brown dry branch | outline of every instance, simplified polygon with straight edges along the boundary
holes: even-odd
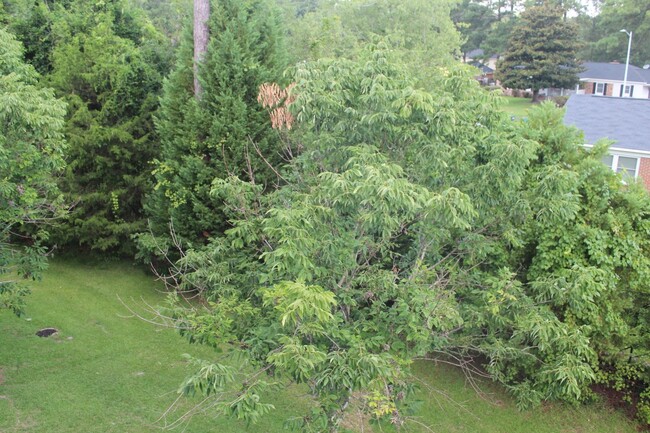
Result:
[[[291,113],[289,107],[295,100],[295,95],[291,95],[291,90],[295,87],[295,83],[291,83],[290,85],[283,89],[276,83],[265,83],[260,86],[257,100],[265,108],[269,108],[272,127],[275,129],[281,129],[284,127],[289,130],[291,129],[295,119]]]

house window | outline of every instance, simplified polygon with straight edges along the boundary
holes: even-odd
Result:
[[[621,85],[620,88],[621,93],[620,94],[621,97],[626,96],[633,97],[634,87],[633,85],[627,85],[625,86]]]
[[[604,95],[605,91],[605,84],[603,83],[595,83],[595,87],[594,94],[599,95]]]
[[[607,155],[603,157],[602,162],[607,166],[618,173],[622,173],[623,177],[629,177],[636,178],[638,172],[639,158],[622,156],[618,155]]]

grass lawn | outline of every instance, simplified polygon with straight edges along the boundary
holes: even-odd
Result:
[[[36,284],[28,300],[27,316],[19,319],[5,311],[0,314],[0,372],[4,382],[0,387],[0,432],[69,433],[137,433],[161,431],[156,421],[177,397],[176,391],[188,372],[182,353],[208,357],[213,353],[209,348],[189,345],[172,330],[159,328],[132,317],[116,296],[130,304],[163,302],[163,295],[156,290],[161,288],[144,271],[124,263],[109,262],[88,264],[71,261],[54,261],[41,284]],[[279,412],[258,426],[261,432],[280,432],[291,407],[304,406],[296,396],[284,395],[270,397]],[[202,433],[210,431],[229,432],[246,431],[246,425],[228,420],[217,420],[204,416],[196,416],[184,431]],[[33,334],[43,327],[55,327],[61,331],[56,338],[39,338]]]
[[[522,98],[506,96],[501,96],[505,101],[501,108],[505,112],[511,115],[518,117],[526,117],[527,115],[528,109],[532,107],[531,98]]]
[[[34,285],[26,316],[18,319],[5,311],[0,313],[0,432],[69,433],[141,433],[159,431],[162,424],[156,421],[176,398],[176,390],[188,371],[180,354],[189,353],[207,358],[213,353],[207,348],[187,345],[173,330],[161,329],[132,317],[117,297],[135,305],[144,301],[153,304],[163,301],[159,285],[141,269],[122,262],[55,260],[43,281]],[[482,384],[487,397],[481,398],[467,384],[462,374],[452,368],[419,362],[414,368],[424,383],[419,396],[424,402],[418,421],[431,427],[429,431],[415,423],[407,424],[408,431],[512,433],[523,432],[574,432],[631,433],[636,431],[635,426],[621,415],[599,405],[575,408],[549,404],[529,412],[518,412],[509,398],[496,385]],[[302,413],[310,400],[294,387],[267,397],[278,408],[261,423],[250,427],[232,420],[200,415],[193,418],[183,431],[191,433],[281,432],[284,419]],[[43,327],[54,327],[60,330],[56,337],[40,338],[33,334]],[[387,426],[381,431],[395,431]]]

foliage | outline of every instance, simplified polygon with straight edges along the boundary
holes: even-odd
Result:
[[[172,45],[176,47],[181,40],[183,24],[187,22],[192,15],[192,0],[170,0],[166,1],[156,0],[133,0],[133,4],[145,11],[154,25],[162,31],[172,41]]]
[[[279,181],[273,167],[280,166],[288,155],[276,132],[271,129],[267,112],[256,102],[258,87],[266,81],[279,81],[286,66],[284,48],[276,11],[270,3],[264,0],[254,0],[245,2],[228,1],[218,2],[212,13],[210,24],[211,38],[203,65],[198,70],[204,93],[198,101],[192,90],[192,45],[189,31],[181,44],[175,69],[165,84],[157,126],[162,148],[155,164],[156,189],[149,199],[149,213],[151,217],[153,233],[157,236],[168,236],[170,220],[176,234],[185,242],[200,243],[224,230],[227,226],[221,210],[221,203],[209,194],[211,182],[216,178],[224,179],[231,175],[240,176],[266,188],[271,188]],[[145,235],[139,240],[142,247],[146,244],[149,237]]]
[[[519,17],[517,16],[509,16],[501,20],[493,23],[481,43],[481,47],[487,55],[496,55],[500,56],[506,52],[509,40],[513,30],[517,24]]]
[[[52,22],[48,6],[46,2],[34,2],[31,8],[27,8],[25,4],[21,5],[14,5],[15,8],[23,8],[22,12],[14,11],[12,19],[12,29],[20,41],[22,41],[26,48],[24,55],[27,62],[33,66],[40,74],[46,74],[51,71],[51,62],[50,57],[54,44],[54,36],[52,32]]]
[[[489,30],[497,18],[491,9],[487,6],[472,0],[465,0],[461,3],[452,11],[452,19],[465,39],[460,49],[464,55],[470,51],[480,48],[485,40],[490,34]],[[491,52],[488,55],[495,53]]]
[[[628,40],[628,36],[619,30],[624,29],[633,32],[632,47],[630,54],[630,63],[639,66],[650,64],[650,48],[647,42],[650,40],[650,6],[647,1],[636,0],[612,1],[607,0],[602,3],[600,12],[597,16],[582,20],[582,32],[587,43],[584,45],[582,54],[585,59],[604,62],[618,61],[624,63],[626,59]]]
[[[461,44],[460,36],[451,19],[450,14],[457,2],[456,0],[442,0],[433,2],[425,0],[379,0],[370,2],[357,0],[343,2],[332,0],[313,2],[281,1],[290,11],[292,5],[295,12],[289,20],[289,43],[292,48],[291,53],[295,61],[314,60],[321,58],[339,58],[356,59],[367,44],[380,39],[390,44],[394,49],[390,52],[391,61],[406,64],[412,75],[418,78],[422,86],[427,86],[431,77],[438,66],[452,62]]]
[[[578,80],[577,74],[581,69],[576,57],[579,47],[577,40],[577,28],[571,23],[563,20],[561,8],[548,2],[535,6],[531,6],[521,15],[510,36],[507,49],[503,56],[497,64],[496,78],[500,80],[503,86],[515,89],[533,89],[533,101],[536,101],[539,90],[543,88],[571,88]]]
[[[212,238],[204,249],[188,251],[181,261],[183,290],[197,290],[212,303],[209,312],[186,312],[182,307],[171,309],[189,339],[219,347],[235,345],[257,369],[252,383],[270,386],[261,373],[272,372],[274,380],[308,384],[319,409],[296,424],[308,432],[339,428],[352,396],[361,396],[377,416],[400,426],[407,414],[404,398],[410,395],[409,368],[412,358],[438,352],[464,359],[479,356],[492,378],[508,386],[522,408],[553,398],[576,403],[588,397],[600,362],[617,359],[621,350],[631,344],[643,353],[645,317],[634,305],[644,305],[648,267],[646,223],[650,200],[641,187],[622,185],[618,176],[599,162],[607,146],[585,152],[579,132],[562,126],[562,112],[548,104],[531,113],[527,122],[514,123],[498,111],[499,97],[480,91],[471,77],[459,70],[439,70],[435,94],[416,88],[404,69],[390,63],[381,48],[374,48],[358,61],[323,60],[296,68],[293,111],[299,126],[294,135],[304,150],[282,174],[286,184],[267,195],[260,186],[233,177],[214,181],[211,195],[222,202],[231,228]],[[255,407],[237,413],[250,421],[259,415]],[[247,399],[259,395],[255,389],[245,388]]]
[[[153,129],[152,114],[157,107],[157,96],[167,57],[161,36],[142,16],[128,8],[123,2],[116,0],[102,3],[68,2],[47,6],[42,2],[36,2],[31,16],[45,16],[49,25],[41,30],[48,34],[51,45],[41,45],[35,33],[25,32],[37,39],[29,39],[28,53],[35,53],[31,60],[45,70],[51,70],[45,79],[68,104],[65,132],[69,147],[67,154],[68,166],[60,185],[68,200],[75,204],[67,223],[53,233],[54,242],[64,245],[123,253],[131,251],[130,234],[146,228],[142,208],[142,197],[151,188],[148,176],[149,162],[157,152],[156,139]]]
[[[0,309],[8,308],[18,315],[23,312],[24,304],[23,297],[28,291],[19,283],[18,279],[37,279],[45,266],[45,248],[41,245],[48,237],[48,224],[64,210],[55,179],[64,167],[63,154],[65,146],[62,133],[65,104],[54,97],[53,90],[38,87],[38,75],[33,68],[22,61],[22,47],[10,33],[0,29],[0,141]]]

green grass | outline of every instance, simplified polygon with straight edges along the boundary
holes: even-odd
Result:
[[[153,304],[162,302],[164,297],[157,289],[162,288],[142,270],[123,263],[95,263],[91,265],[72,261],[57,261],[52,264],[43,281],[35,286],[28,300],[28,312],[25,318],[16,318],[5,311],[0,314],[0,368],[5,382],[0,389],[0,432],[57,433],[61,432],[134,433],[161,431],[156,421],[177,397],[176,390],[189,370],[181,354],[190,353],[208,358],[213,352],[205,347],[190,346],[172,330],[158,328],[132,316],[117,298],[141,309],[144,301]],[[205,416],[196,416],[185,431],[189,433],[213,431],[231,432],[244,431],[245,425],[227,420],[214,420]],[[254,431],[281,432],[284,418],[289,416],[289,400],[294,407],[299,401],[298,397],[270,396],[279,411]],[[33,334],[43,327],[55,327],[61,331],[56,338],[39,338]]]
[[[433,368],[430,363],[418,363],[414,368],[418,376],[427,386],[421,387],[419,398],[425,401],[427,409],[422,411],[420,421],[429,426],[433,432],[456,433],[514,433],[518,432],[553,433],[629,433],[637,431],[635,424],[613,409],[601,404],[574,407],[560,404],[545,404],[535,409],[521,412],[517,410],[513,400],[503,392],[501,388],[491,383],[478,383],[483,395],[479,395],[458,370],[444,365]],[[422,432],[429,431],[421,428]]]
[[[519,98],[507,96],[502,96],[505,102],[501,108],[504,112],[517,117],[526,117],[528,111],[533,105],[530,98]]]
[[[67,432],[102,433],[138,433],[160,431],[156,421],[176,398],[176,390],[188,371],[180,354],[189,353],[209,358],[213,352],[204,347],[190,346],[172,330],[161,329],[133,317],[119,301],[118,296],[131,305],[154,304],[164,300],[159,285],[141,269],[119,262],[59,260],[53,262],[43,281],[33,286],[33,293],[28,299],[28,314],[19,319],[6,312],[0,312],[0,432],[59,433]],[[462,374],[452,368],[419,362],[414,368],[424,384],[419,396],[425,402],[416,420],[430,426],[434,432],[558,432],[631,433],[636,431],[635,426],[621,415],[599,405],[574,408],[548,404],[533,411],[519,412],[499,388],[488,383],[481,384],[487,396],[482,398],[467,384]],[[310,399],[291,388],[267,397],[278,408],[260,424],[249,427],[232,420],[202,415],[195,416],[184,431],[188,433],[221,432],[281,432],[284,419],[302,413]],[[61,332],[54,338],[39,338],[33,334],[43,327],[57,327]],[[422,432],[429,431],[414,423],[408,423],[408,431]],[[194,402],[188,402],[183,409],[191,407]]]

